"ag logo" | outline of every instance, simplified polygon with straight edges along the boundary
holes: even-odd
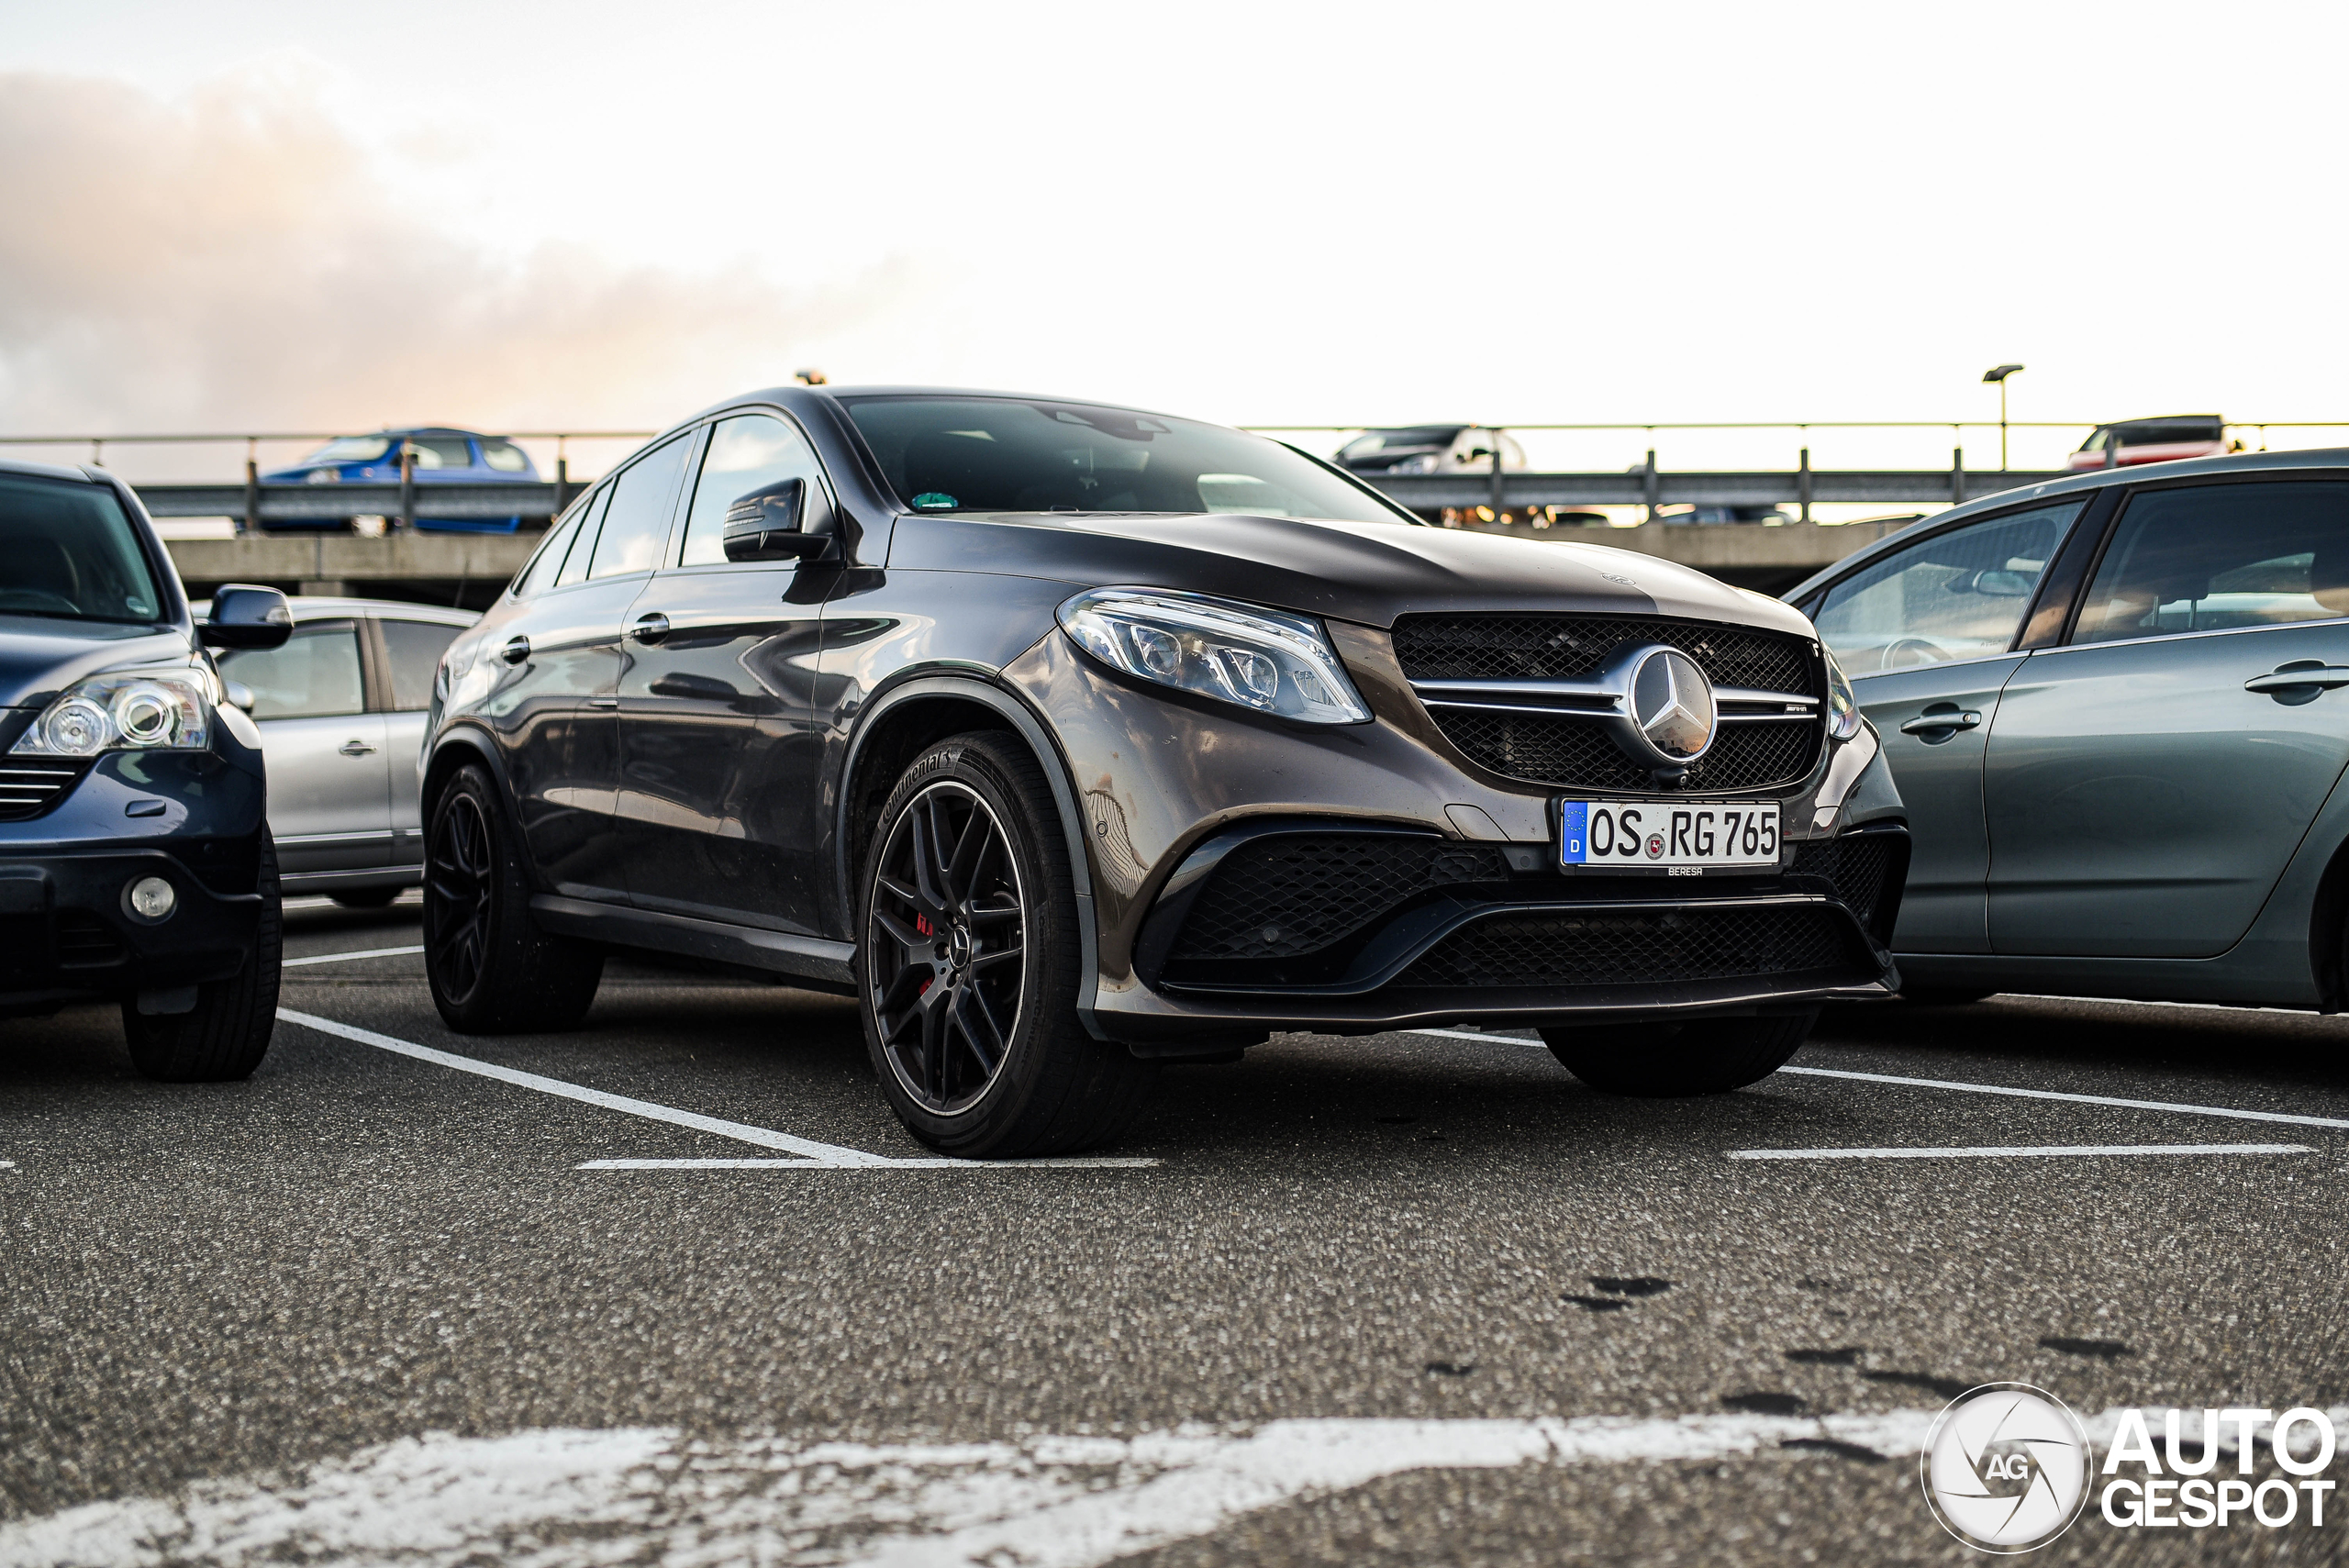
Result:
[[[2073,1413],[2053,1396],[2030,1385],[2002,1382],[1972,1389],[1943,1409],[1928,1436],[1920,1462],[1924,1494],[1936,1518],[1958,1540],[1988,1553],[2013,1554],[2032,1551],[2062,1535],[2080,1514],[2087,1496],[2093,1457],[2083,1428]]]

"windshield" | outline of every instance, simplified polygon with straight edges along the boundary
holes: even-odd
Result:
[[[882,396],[841,399],[895,489],[909,506],[921,512],[1233,513],[1387,523],[1411,521],[1303,456],[1268,439],[1218,427],[1114,408],[1008,399]]]
[[[132,525],[110,487],[0,473],[0,613],[122,622],[153,621],[161,615],[161,597]]]
[[[391,439],[381,435],[342,438],[330,441],[299,461],[306,465],[373,462],[382,458],[390,450]]]

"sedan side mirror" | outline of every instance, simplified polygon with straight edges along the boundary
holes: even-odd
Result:
[[[256,695],[250,687],[234,680],[226,680],[224,684],[224,694],[227,701],[233,706],[250,714],[253,711],[257,701]]]
[[[208,618],[197,626],[198,639],[206,647],[229,650],[276,649],[290,638],[295,624],[285,595],[274,588],[250,584],[225,584],[214,594]]]
[[[724,519],[722,536],[724,552],[729,562],[809,558],[821,554],[830,542],[829,535],[806,532],[808,496],[806,479],[795,477],[781,481],[737,498],[729,507]]]

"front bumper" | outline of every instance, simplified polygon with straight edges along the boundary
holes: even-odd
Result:
[[[174,856],[158,850],[28,857],[0,846],[0,1001],[15,1004],[85,995],[123,995],[228,978],[238,973],[255,946],[263,898],[257,893],[216,893]],[[142,921],[127,909],[123,891],[133,883],[150,874],[169,880],[177,895],[173,911],[160,922]]]
[[[0,1005],[16,1007],[83,995],[126,995],[227,978],[237,973],[254,949],[264,899],[258,885],[266,801],[259,751],[227,737],[215,752],[107,753],[88,768],[62,798],[28,818],[0,822]],[[123,895],[129,884],[150,874],[170,881],[176,895],[173,912],[161,921],[143,921],[128,910]]]
[[[1831,749],[1798,785],[1776,791],[1787,850],[1775,875],[1600,877],[1555,870],[1550,801],[1561,789],[1508,784],[1463,766],[1397,689],[1348,651],[1349,665],[1378,718],[1370,724],[1315,730],[1165,698],[1103,673],[1051,637],[1005,672],[1056,731],[1079,795],[1099,960],[1085,1014],[1097,1035],[1180,1055],[1186,1042],[1239,1042],[1280,1029],[1350,1033],[1459,1021],[1520,1024],[1797,1009],[1828,999],[1885,997],[1899,984],[1887,943],[1909,856],[1904,813],[1872,732]],[[1268,918],[1223,896],[1218,878],[1247,867],[1239,847],[1282,837],[1323,840],[1332,862],[1283,891],[1284,869],[1257,865]],[[1873,891],[1864,895],[1822,863],[1836,843],[1865,839],[1878,862]],[[1403,866],[1367,864],[1345,848],[1375,840],[1406,845]]]

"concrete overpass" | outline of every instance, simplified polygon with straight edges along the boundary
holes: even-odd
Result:
[[[171,541],[183,578],[199,594],[230,581],[265,583],[294,592],[350,594],[480,606],[489,604],[528,557],[548,514],[580,487],[545,484],[419,486],[405,496],[399,485],[158,485],[139,487],[150,511],[159,517],[229,517],[260,524],[301,525],[358,515],[473,517],[523,517],[525,531],[507,535],[426,532],[395,526],[377,539],[340,533],[242,531],[233,538]],[[1379,481],[1381,489],[1414,510],[1474,517],[1476,507],[1517,517],[1549,506],[1710,505],[1776,506],[1806,510],[1810,503],[1947,504],[2059,476],[2039,473],[1968,471],[1958,465],[1946,472],[1672,473],[1540,473],[1394,476]],[[1598,543],[1688,564],[1742,586],[1777,591],[1884,535],[1891,524],[1698,526],[1651,521],[1631,528],[1564,522],[1556,527],[1467,525],[1516,537]]]

